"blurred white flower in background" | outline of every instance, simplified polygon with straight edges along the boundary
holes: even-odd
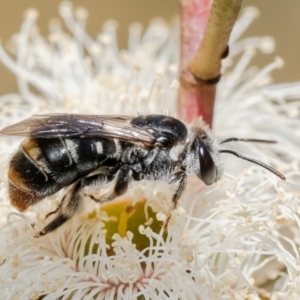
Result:
[[[278,58],[271,64],[260,70],[249,65],[257,50],[268,53],[274,50],[274,42],[271,37],[239,39],[258,12],[250,7],[241,16],[231,36],[230,56],[224,63],[224,75],[218,87],[215,113],[214,133],[219,139],[233,136],[272,139],[278,140],[278,145],[233,144],[234,149],[272,165],[287,176],[286,182],[281,181],[272,174],[261,168],[233,157],[225,157],[225,174],[222,180],[208,188],[197,179],[191,178],[166,235],[160,230],[154,212],[160,220],[169,208],[172,188],[161,182],[143,182],[134,184],[121,203],[133,200],[133,212],[118,212],[118,204],[104,211],[87,199],[87,210],[54,232],[39,239],[32,238],[36,230],[43,226],[45,215],[56,207],[65,192],[60,192],[32,208],[25,214],[11,212],[5,190],[5,170],[9,157],[21,140],[12,138],[0,139],[1,180],[0,185],[1,208],[0,255],[0,299],[248,299],[300,299],[299,225],[300,135],[300,83],[272,85],[270,72],[274,69],[282,66],[282,60]],[[9,48],[15,55],[11,56],[0,46],[0,60],[16,75],[20,93],[5,95],[0,98],[1,128],[37,113],[54,112],[75,112],[97,114],[122,114],[175,112],[178,83],[178,25],[171,26],[160,20],[154,20],[144,32],[139,24],[133,24],[129,31],[129,45],[127,50],[118,50],[115,21],[106,22],[96,40],[92,40],[85,31],[87,12],[82,8],[74,10],[70,2],[62,2],[59,13],[70,31],[66,33],[58,22],[51,22],[49,38],[41,36],[36,27],[37,11],[28,11],[20,32],[12,38]],[[30,225],[35,222],[35,229]]]

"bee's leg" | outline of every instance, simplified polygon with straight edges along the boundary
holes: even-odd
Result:
[[[156,156],[159,151],[159,149],[157,148],[155,148],[148,152],[148,154],[144,157],[143,158],[143,163],[145,166],[149,166],[154,160]]]
[[[100,186],[107,183],[111,182],[113,180],[114,176],[113,174],[108,174],[110,175],[104,174],[97,174],[95,175],[94,175],[87,177],[81,179],[82,187],[89,187],[93,186],[95,187]]]
[[[178,204],[178,201],[180,197],[183,192],[186,185],[186,180],[187,176],[185,172],[183,171],[179,171],[172,176],[169,182],[171,184],[178,183],[177,188],[172,198],[172,202],[171,206],[167,215],[167,217],[163,225],[163,229],[166,230],[171,217],[171,215],[172,211],[176,209]]]
[[[98,185],[106,183],[114,179],[114,175],[110,174],[97,174],[92,176],[83,178],[76,183],[74,185],[70,192],[66,195],[64,197],[57,209],[45,216],[47,217],[55,213],[59,214],[47,225],[39,232],[35,236],[36,238],[44,235],[50,232],[55,230],[71,218],[72,218],[78,209],[83,200],[83,196],[84,194],[82,190],[84,186]]]
[[[99,199],[96,199],[95,197],[91,198],[98,203],[102,203],[111,201],[117,197],[125,193],[127,190],[129,183],[132,178],[132,171],[129,167],[125,165],[120,168],[116,176],[116,183],[112,193],[108,193],[104,195]]]
[[[144,162],[142,163],[146,166],[148,166],[152,163],[156,156],[159,151],[159,148],[155,148],[151,150],[142,149],[138,147],[132,147],[134,148],[129,148],[123,155],[122,162],[125,164],[133,164],[139,162]]]
[[[33,237],[37,238],[46,235],[46,234],[55,230],[67,221],[75,214],[83,199],[82,194],[82,185],[80,179],[74,186],[70,192],[64,197],[61,203],[56,211],[58,214],[55,218],[40,231]]]
[[[100,186],[107,183],[111,182],[114,179],[115,175],[116,172],[109,174],[96,174],[92,176],[86,177],[82,179],[81,178],[82,183],[82,187],[95,186]],[[85,194],[85,196],[87,196],[93,200],[98,203],[101,202],[101,201],[102,200],[98,199],[92,195],[88,194]]]
[[[133,147],[131,147],[126,149],[122,154],[122,163],[127,164],[133,164],[142,158],[146,157],[149,151],[145,149],[143,149],[137,146]]]
[[[55,210],[50,212],[47,214],[46,213],[45,220],[50,216],[57,213],[61,208],[63,202],[64,202],[66,195],[65,195],[58,206]]]

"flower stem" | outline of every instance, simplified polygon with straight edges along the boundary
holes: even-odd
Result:
[[[179,97],[178,106],[178,114],[188,122],[201,115],[205,122],[211,126],[213,118],[213,111],[216,89],[216,85],[220,77],[221,59],[227,56],[228,52],[228,41],[233,26],[236,20],[241,7],[242,0],[214,0],[210,11],[211,0],[181,0],[181,68]]]

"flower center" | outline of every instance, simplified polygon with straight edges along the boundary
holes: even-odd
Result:
[[[156,214],[147,204],[147,200],[145,199],[133,203],[133,199],[125,199],[117,200],[106,203],[101,206],[101,211],[106,213],[107,217],[102,220],[105,226],[106,234],[105,239],[108,246],[107,253],[108,256],[115,255],[112,245],[115,240],[113,237],[116,233],[119,234],[120,238],[125,238],[128,232],[132,232],[132,242],[138,251],[143,251],[152,245],[147,235],[141,233],[139,228],[142,225],[150,228],[153,232],[158,234],[161,230],[162,226],[162,221],[157,220]],[[96,217],[97,211],[95,211],[89,215],[89,219],[92,219]],[[166,232],[162,237],[166,238],[167,234]],[[147,256],[147,252],[143,253]],[[95,253],[97,252],[96,246]]]

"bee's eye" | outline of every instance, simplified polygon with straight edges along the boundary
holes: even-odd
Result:
[[[215,164],[206,146],[204,145],[200,145],[199,150],[200,169],[201,175],[201,180],[207,185],[209,185],[215,182],[217,173]]]

